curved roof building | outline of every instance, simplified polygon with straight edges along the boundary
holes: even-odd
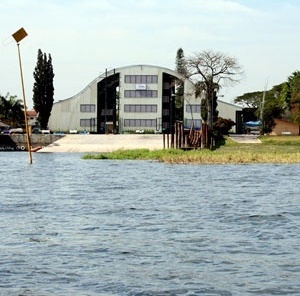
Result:
[[[139,130],[153,132],[157,131],[168,130],[175,119],[183,120],[185,125],[190,126],[193,122],[193,126],[200,127],[200,100],[193,97],[190,82],[184,81],[184,99],[182,103],[178,104],[175,94],[175,81],[182,78],[177,72],[166,68],[148,65],[133,65],[106,71],[95,79],[79,93],[67,99],[54,103],[49,122],[49,128],[54,131],[59,131],[68,132],[71,130],[84,131],[98,133],[121,133]]]

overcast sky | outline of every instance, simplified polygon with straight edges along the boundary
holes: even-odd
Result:
[[[29,35],[20,44],[27,103],[28,107],[32,107],[33,70],[36,64],[38,49],[51,54],[55,76],[54,80],[55,94],[55,101],[68,98],[78,93],[97,76],[109,69],[138,64],[150,64],[175,69],[175,59],[178,48],[182,48],[186,57],[205,50],[221,51],[229,56],[235,57],[243,68],[245,75],[241,83],[229,88],[223,88],[220,93],[225,101],[232,102],[236,96],[253,91],[263,90],[285,81],[292,72],[300,69],[300,0],[295,0],[1,0],[0,5],[1,16],[0,37],[0,95],[5,96],[7,92],[22,99],[22,95],[17,51],[17,47],[10,35],[23,26]]]

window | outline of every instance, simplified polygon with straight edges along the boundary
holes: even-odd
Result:
[[[125,90],[124,95],[125,98],[157,98],[157,94],[158,94],[157,90]]]
[[[163,89],[170,89],[170,83],[168,82],[164,82],[163,85]]]
[[[201,120],[199,119],[195,120],[189,119],[187,121],[187,127],[191,128],[189,127],[193,126],[195,128],[201,128]]]
[[[200,113],[201,109],[201,108],[200,104],[196,104],[198,105],[186,105],[186,112],[189,113]]]
[[[81,104],[80,107],[80,112],[84,112],[82,113],[89,112],[95,112],[95,104]]]
[[[95,118],[90,118],[92,119],[80,119],[80,127],[91,127],[95,126]]]
[[[163,96],[162,101],[164,103],[168,103],[169,101],[169,96]]]
[[[106,109],[106,115],[111,116],[113,115],[113,109]],[[102,109],[101,111],[101,115],[104,116],[105,114],[105,109]]]
[[[162,112],[163,117],[164,116],[168,116],[169,114],[169,109],[163,109]]]
[[[158,82],[158,75],[125,75],[125,83],[136,84],[157,84]]]
[[[129,104],[125,104],[124,107],[124,112],[139,112],[141,113],[146,112],[148,113],[155,112],[153,113],[157,112],[157,105],[139,105]]]
[[[124,127],[156,127],[156,119],[124,119]]]

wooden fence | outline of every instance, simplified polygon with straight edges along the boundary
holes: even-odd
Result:
[[[201,130],[197,130],[192,127],[188,129],[185,129],[182,121],[176,121],[174,125],[174,133],[163,133],[163,144],[164,148],[188,149],[193,149],[200,148],[201,146],[201,140],[202,132]]]

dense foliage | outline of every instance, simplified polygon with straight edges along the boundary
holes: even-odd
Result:
[[[5,97],[1,96],[0,97],[0,121],[12,127],[23,127],[24,123],[24,109],[22,101],[16,98],[18,97],[14,96],[11,96],[8,92]]]
[[[51,113],[53,105],[54,99],[54,93],[53,80],[54,76],[52,63],[52,59],[50,54],[47,56],[44,52],[44,55],[40,49],[38,50],[37,63],[33,75],[35,80],[33,88],[33,98],[34,108],[38,114],[38,120],[42,129],[47,129],[48,123]]]
[[[290,112],[290,117],[291,121],[299,125],[300,127],[300,71],[294,71],[288,78],[287,82],[286,82],[282,91],[282,95],[284,98],[287,104],[288,109]]]
[[[214,133],[217,139],[221,139],[224,136],[229,134],[229,132],[235,124],[231,119],[227,119],[220,117],[218,117],[214,124]]]
[[[300,102],[300,72],[294,72],[293,75],[288,78],[288,81],[272,87],[271,89],[263,91],[257,91],[249,93],[244,94],[240,96],[235,99],[235,103],[241,103],[254,110],[257,119],[261,120],[262,124],[262,132],[267,133],[271,132],[275,125],[274,118],[280,118],[284,117],[288,120],[300,124],[300,114],[299,110]]]

